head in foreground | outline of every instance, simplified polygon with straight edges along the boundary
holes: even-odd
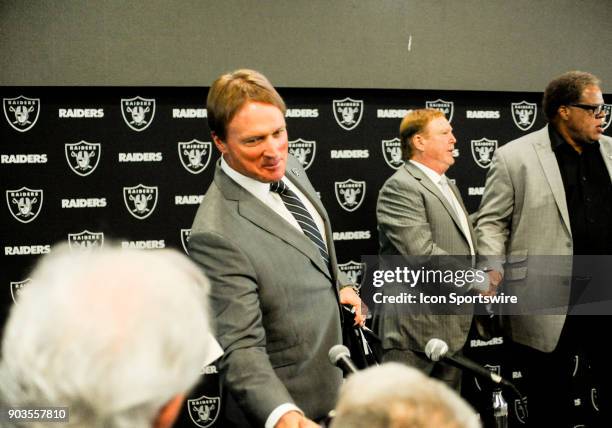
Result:
[[[209,358],[212,347],[207,305],[208,281],[186,257],[175,251],[163,250],[148,252],[110,248],[84,253],[71,253],[67,247],[56,248],[42,260],[31,275],[31,280],[11,310],[2,341],[2,360],[0,364],[0,406],[69,406],[69,427],[167,427],[172,425],[187,393],[197,383],[203,364],[211,362]],[[45,426],[28,423],[28,427]]]

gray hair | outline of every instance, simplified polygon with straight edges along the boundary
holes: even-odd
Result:
[[[397,363],[386,363],[351,375],[341,389],[332,428],[417,428],[477,428],[481,426],[478,416],[474,411],[457,393],[441,382],[428,377],[416,369]]]
[[[0,391],[7,406],[69,406],[70,427],[138,428],[151,426],[160,409],[175,396],[188,392],[198,380],[207,354],[211,345],[207,301],[209,283],[198,268],[183,255],[173,250],[158,250],[150,252],[110,248],[78,254],[72,253],[65,247],[56,248],[38,265],[10,313],[2,343],[2,360],[0,364]],[[29,423],[27,427],[46,426]]]

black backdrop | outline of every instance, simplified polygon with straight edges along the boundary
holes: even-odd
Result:
[[[173,247],[183,251],[195,211],[212,178],[218,154],[211,143],[206,119],[205,104],[207,88],[195,87],[165,88],[137,87],[0,87],[4,117],[0,121],[0,182],[4,198],[1,218],[0,323],[4,320],[21,287],[27,286],[28,272],[40,255],[50,252],[54,243],[67,242],[74,251],[84,251],[114,241],[124,246],[146,249]],[[375,208],[378,189],[400,164],[393,157],[397,152],[399,123],[407,109],[431,106],[444,109],[457,137],[456,163],[448,172],[461,191],[468,210],[473,213],[478,207],[491,155],[496,147],[545,125],[540,105],[540,93],[394,90],[281,89],[288,106],[287,119],[291,151],[306,163],[309,176],[331,217],[339,263],[359,281],[362,273],[361,255],[377,254]],[[202,369],[203,383],[192,393],[179,426],[215,426],[214,416],[219,407],[216,369],[211,366]],[[513,360],[502,337],[485,342],[474,336],[468,343],[467,352],[484,364],[499,366],[503,375],[521,385],[527,375]],[[491,392],[467,376],[463,393],[486,415]],[[582,386],[574,401],[578,415],[591,410],[591,390],[580,379],[581,369],[575,373]],[[511,411],[511,425],[521,426],[525,410],[508,391],[505,395]],[[211,410],[210,414],[198,416],[197,407]]]

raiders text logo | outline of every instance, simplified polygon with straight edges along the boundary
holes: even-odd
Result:
[[[343,264],[338,264],[338,269],[346,274],[350,282],[360,288],[362,280],[365,274],[366,267],[366,263],[359,263],[352,260],[348,262]]]
[[[155,113],[155,107],[156,103],[155,99],[146,99],[139,96],[129,99],[121,99],[121,110],[124,120],[129,127],[135,131],[141,132],[148,127],[153,120]]]
[[[181,242],[184,250],[187,255],[189,255],[188,244],[191,232],[190,228],[186,229],[182,229],[180,230],[181,238]]]
[[[27,278],[26,280],[13,282],[12,280],[10,283],[10,289],[12,298],[15,303],[17,302],[21,293],[26,286],[31,282],[31,278]]]
[[[350,179],[343,182],[335,182],[335,193],[337,200],[341,207],[347,211],[352,212],[358,209],[362,203],[364,199],[366,188],[366,181],[357,181]]]
[[[26,187],[23,187],[17,190],[6,190],[6,196],[7,204],[10,211],[14,218],[23,223],[28,223],[32,221],[37,217],[41,210],[43,199],[43,190],[38,190],[30,189]]]
[[[127,209],[131,215],[140,220],[142,220],[148,217],[152,214],[156,207],[158,196],[158,186],[147,186],[140,184],[133,187],[124,187],[123,192],[124,202]]]
[[[450,101],[445,101],[441,99],[438,99],[434,101],[426,101],[426,108],[436,109],[442,111],[445,115],[449,123],[452,121],[454,110],[454,102]]]
[[[362,119],[364,107],[362,100],[354,100],[348,97],[341,100],[333,100],[333,108],[334,116],[339,126],[348,131],[357,127]]]
[[[398,170],[404,163],[402,156],[401,143],[399,138],[395,138],[391,140],[382,140],[382,150],[384,159],[387,164],[392,168]]]
[[[179,142],[178,145],[179,158],[184,168],[189,172],[193,174],[198,174],[206,169],[211,159],[212,149],[212,142],[202,142],[194,139],[188,142]]]
[[[511,103],[511,111],[513,120],[516,126],[523,131],[526,131],[532,127],[535,121],[537,114],[537,105],[534,103],[530,103],[523,101],[519,103]]]
[[[477,164],[482,168],[489,168],[491,164],[494,151],[498,148],[498,144],[497,140],[490,140],[483,138],[479,140],[471,140],[471,151],[474,159]]]
[[[82,252],[89,251],[102,248],[104,243],[104,232],[91,232],[87,230],[83,231],[75,234],[71,233],[68,234],[68,244],[71,251],[78,251]]]
[[[98,143],[89,143],[82,140],[77,143],[65,144],[65,155],[69,166],[73,172],[81,176],[86,176],[92,173],[98,165],[101,153],[101,145]]]
[[[15,98],[3,98],[3,108],[5,117],[10,125],[16,130],[20,132],[25,132],[31,129],[36,123],[39,116],[40,108],[40,99],[33,99],[22,96]]]
[[[216,420],[219,414],[220,406],[220,397],[213,397],[213,398],[203,395],[198,398],[187,400],[187,404],[190,418],[198,427],[206,428],[212,425]]]
[[[301,164],[304,169],[308,169],[311,165],[314,159],[316,152],[316,141],[307,141],[300,138],[293,141],[289,141],[289,153],[295,157]]]

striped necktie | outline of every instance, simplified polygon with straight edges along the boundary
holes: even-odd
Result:
[[[283,181],[278,181],[270,183],[270,190],[279,194],[288,211],[292,214],[300,226],[304,234],[308,236],[318,249],[325,263],[329,268],[330,258],[320,232],[313,218],[297,195],[292,191],[288,187]]]

